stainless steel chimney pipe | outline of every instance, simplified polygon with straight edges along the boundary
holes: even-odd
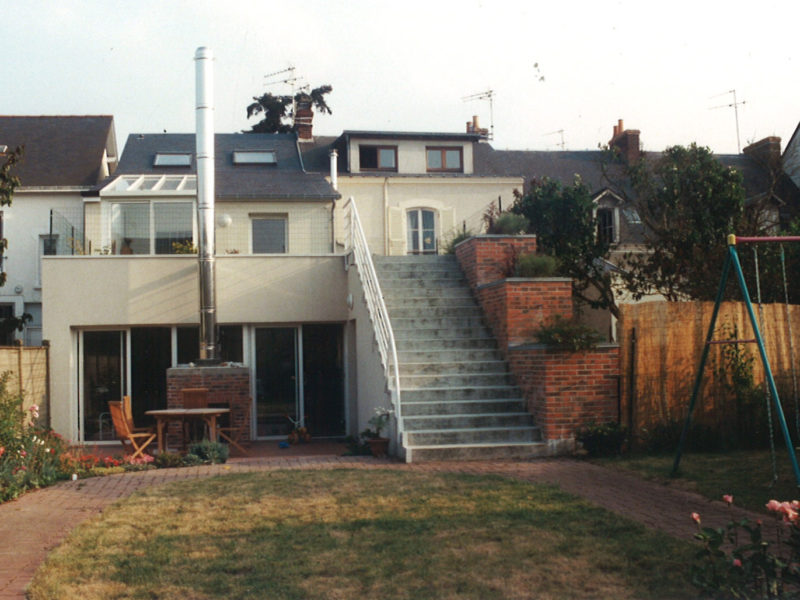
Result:
[[[199,355],[200,361],[213,362],[218,361],[216,341],[215,270],[215,233],[214,229],[215,169],[214,131],[213,120],[214,105],[213,98],[213,53],[208,47],[198,47],[195,54],[196,70],[196,152],[197,174],[197,208],[200,304],[200,334]]]

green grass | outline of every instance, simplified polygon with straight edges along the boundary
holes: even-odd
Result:
[[[753,510],[766,512],[764,505],[771,499],[785,500],[800,499],[800,494],[794,476],[789,456],[785,448],[777,448],[775,457],[778,475],[778,480],[772,485],[773,476],[771,454],[769,450],[738,451],[721,453],[686,453],[682,456],[678,477],[671,477],[674,455],[647,456],[643,455],[627,455],[622,457],[595,459],[599,464],[631,471],[652,480],[694,491],[710,499],[720,500],[723,494],[733,494],[735,505]]]
[[[412,598],[694,598],[694,590],[687,582],[688,565],[695,550],[691,544],[654,532],[553,488],[498,477],[363,470],[322,470],[318,471],[277,471],[180,482],[144,491],[108,508],[101,516],[81,526],[52,554],[37,572],[29,592],[30,599],[187,598],[289,599]]]

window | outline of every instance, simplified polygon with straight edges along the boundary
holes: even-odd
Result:
[[[177,254],[175,244],[191,244],[194,238],[193,231],[194,216],[193,203],[189,202],[130,202],[111,204],[111,243],[114,254]]]
[[[359,160],[360,170],[370,170],[397,171],[397,146],[379,146],[359,145]]]
[[[233,164],[276,164],[277,162],[276,152],[273,150],[259,150],[255,151],[233,151]]]
[[[428,147],[426,150],[426,163],[428,172],[463,172],[462,147]]]
[[[287,216],[259,216],[251,215],[252,239],[252,254],[275,254],[286,253],[288,248],[287,239]]]
[[[414,209],[407,212],[407,250],[408,254],[436,254],[438,251],[438,244],[436,236],[436,229],[435,225],[436,221],[434,211],[426,209]]]
[[[54,234],[44,234],[39,236],[39,255],[37,279],[37,287],[41,287],[41,272],[42,274],[41,259],[45,256],[53,256],[58,254],[58,235]]]
[[[191,166],[192,153],[156,153],[153,165],[156,166],[173,166],[178,167],[187,166]]]
[[[15,338],[14,333],[16,330],[14,328],[10,329],[6,328],[5,330],[0,331],[0,346],[12,346]],[[14,304],[0,304],[0,321],[5,321],[3,320],[14,318]]]
[[[597,236],[599,241],[607,244],[611,244],[615,242],[614,221],[614,210],[611,208],[598,208],[596,213],[597,227]]]

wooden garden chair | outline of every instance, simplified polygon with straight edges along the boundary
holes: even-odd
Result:
[[[217,428],[217,432],[220,438],[225,440],[245,456],[249,456],[249,453],[242,445],[247,437],[246,432],[243,427],[234,425],[234,416],[232,412],[220,416]],[[216,402],[207,404],[211,408],[230,408],[230,402]]]
[[[130,430],[127,419],[126,419],[121,401],[112,401],[108,403],[110,412],[117,435],[127,453],[129,447],[125,444],[129,444],[133,453],[131,458],[136,458],[141,455],[144,451],[156,438],[157,434],[151,431],[147,432],[135,433]]]
[[[185,388],[180,390],[179,395],[182,408],[190,409],[197,408],[208,408],[208,402],[207,400],[208,392],[207,388]],[[197,437],[198,429],[196,421],[184,421],[184,440],[193,440]],[[202,428],[200,431],[200,438],[207,437],[205,424],[201,424]]]
[[[150,427],[137,427],[134,422],[131,403],[131,397],[126,395],[127,396],[123,396],[122,405],[124,415],[128,424],[128,428],[132,433],[154,432],[154,428]]]

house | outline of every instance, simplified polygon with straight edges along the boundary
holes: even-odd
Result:
[[[7,274],[7,282],[0,289],[0,316],[19,316],[27,312],[33,317],[22,333],[13,332],[0,341],[0,345],[10,344],[15,335],[27,345],[41,345],[42,308],[41,257],[45,255],[78,251],[76,241],[82,237],[83,219],[83,193],[91,189],[115,170],[117,155],[113,116],[0,116],[0,144],[11,150],[19,146],[24,148],[23,158],[14,169],[22,184],[16,189],[11,206],[2,207],[0,214],[0,236],[9,240],[1,267]]]

